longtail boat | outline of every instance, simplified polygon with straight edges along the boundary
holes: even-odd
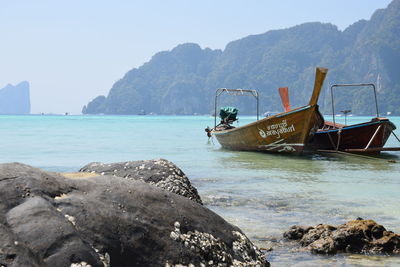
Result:
[[[323,128],[319,129],[316,133],[311,143],[312,146],[319,150],[332,150],[356,153],[367,153],[378,154],[382,151],[400,151],[400,147],[384,147],[390,135],[392,134],[399,140],[393,131],[397,128],[388,118],[380,117],[377,101],[376,89],[374,84],[335,84],[331,86],[331,93],[332,111],[333,117],[332,122],[326,121]],[[340,87],[367,87],[372,87],[374,93],[375,101],[376,116],[367,122],[350,125],[340,124],[336,123],[335,119],[334,98],[333,89]],[[352,110],[341,111],[346,114]]]
[[[209,137],[214,135],[223,148],[234,150],[269,152],[276,152],[298,154],[302,153],[306,144],[311,138],[315,131],[323,125],[323,116],[319,113],[317,103],[323,83],[328,70],[324,68],[317,68],[313,92],[309,104],[295,109],[268,117],[260,119],[258,115],[259,99],[259,93],[255,90],[231,89],[222,88],[217,89],[215,99],[215,115],[214,128],[206,130]],[[217,102],[219,96],[224,92],[228,93],[241,94],[248,93],[253,95],[257,100],[257,121],[251,123],[240,127],[234,127],[230,124],[237,118],[229,119],[221,117],[222,121],[217,126]]]
[[[380,117],[378,107],[376,93],[376,89],[374,84],[336,84],[331,86],[332,116],[332,121],[325,121],[323,126],[316,132],[308,145],[308,149],[324,152],[329,152],[340,151],[354,153],[359,153],[378,154],[382,151],[400,151],[400,147],[384,147],[390,135],[393,134],[396,139],[400,142],[399,138],[395,134],[393,131],[397,128],[388,118]],[[333,89],[339,87],[367,87],[365,86],[371,87],[374,92],[375,100],[376,116],[369,121],[361,123],[349,125],[344,124],[337,123],[335,119],[334,98]],[[284,109],[286,111],[290,110],[290,104],[288,94],[288,88],[279,88],[279,91]],[[352,110],[343,110],[342,112],[346,115]]]

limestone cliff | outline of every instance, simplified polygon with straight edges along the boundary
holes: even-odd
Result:
[[[10,84],[0,90],[0,114],[30,114],[30,94],[29,83],[26,81],[24,81],[14,86]]]

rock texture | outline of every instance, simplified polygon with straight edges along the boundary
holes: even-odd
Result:
[[[160,266],[269,266],[264,257],[240,230],[203,206],[189,199],[167,191],[150,184],[116,176],[102,175],[86,178],[80,176],[68,178],[18,163],[0,164],[0,266]]]
[[[394,233],[386,230],[383,226],[378,224],[372,220],[365,220],[358,218],[357,220],[351,221],[336,227],[324,224],[320,224],[314,227],[294,226],[291,229],[284,233],[284,237],[291,240],[297,240],[305,249],[318,254],[333,254],[341,252],[354,253],[379,253],[400,254],[400,235]]]
[[[88,164],[81,168],[79,172],[94,172],[103,175],[110,175],[117,176],[132,180],[140,180],[149,183],[166,190],[185,197],[202,204],[202,201],[198,193],[196,188],[192,186],[189,180],[182,170],[170,161],[163,159],[156,160],[151,160],[133,161],[107,164],[96,162]]]

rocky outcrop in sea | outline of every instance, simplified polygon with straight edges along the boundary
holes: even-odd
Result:
[[[197,202],[138,179],[129,179],[114,175],[91,173],[79,173],[67,174],[68,178],[60,174],[45,171],[19,163],[0,164],[0,266],[227,266],[270,266],[264,256],[250,241],[240,229],[230,224],[216,214]],[[143,177],[147,177],[143,168]]]
[[[31,105],[30,102],[30,84],[26,81],[24,81],[14,86],[10,84],[3,88],[0,88],[0,114],[30,114]]]
[[[291,240],[297,240],[304,249],[319,254],[334,254],[342,252],[351,253],[391,254],[400,254],[400,235],[387,230],[381,225],[372,220],[364,220],[360,218],[338,226],[333,226],[324,224],[320,224],[315,226],[294,226],[289,230],[284,233],[284,237]]]

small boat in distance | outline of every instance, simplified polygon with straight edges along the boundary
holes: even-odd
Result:
[[[272,152],[299,154],[303,152],[305,145],[311,138],[316,130],[322,126],[324,121],[322,116],[319,112],[317,103],[323,83],[328,70],[324,68],[317,68],[313,92],[310,101],[308,105],[261,119],[259,119],[259,93],[255,90],[231,89],[224,88],[216,90],[215,103],[215,111],[214,128],[206,130],[208,137],[215,136],[222,147],[233,150]],[[232,127],[232,122],[236,120],[236,116],[230,116],[226,114],[226,110],[222,110],[221,123],[217,124],[217,117],[216,119],[218,98],[222,93],[243,94],[251,94],[257,99],[257,121],[251,123],[240,127]]]
[[[325,121],[323,126],[316,132],[307,147],[308,149],[323,152],[334,152],[338,151],[354,153],[361,153],[378,154],[382,151],[400,151],[400,147],[384,147],[390,135],[393,134],[396,139],[400,141],[393,131],[397,128],[388,118],[379,117],[379,112],[377,102],[375,84],[336,84],[331,86],[332,116],[332,121]],[[340,111],[344,114],[345,120],[345,124],[341,124],[337,123],[335,118],[342,114],[335,114],[333,89],[337,87],[367,87],[373,87],[375,99],[376,116],[367,122],[351,125],[347,125],[347,114],[351,112],[351,110],[346,110]],[[279,91],[285,112],[290,110],[290,105],[287,86],[284,88],[279,88]]]

